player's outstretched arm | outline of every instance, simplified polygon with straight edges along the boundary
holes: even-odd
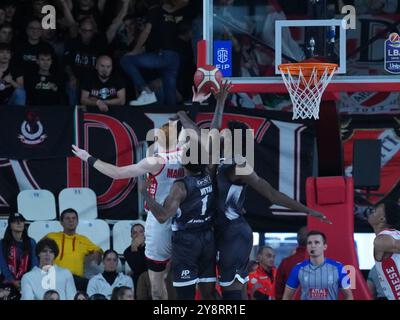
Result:
[[[138,177],[147,173],[157,173],[162,167],[162,163],[160,158],[154,157],[149,157],[142,159],[139,163],[121,167],[116,166],[105,162],[100,160],[93,157],[85,150],[81,149],[74,145],[72,147],[72,152],[83,161],[88,162],[92,166],[102,173],[114,179],[122,179]]]
[[[317,218],[324,222],[331,224],[332,222],[323,214],[317,211],[311,209],[275,189],[264,179],[258,176],[253,170],[249,170],[249,174],[237,176],[233,171],[230,178],[232,182],[237,181],[248,184],[260,194],[275,204],[283,206],[287,208],[301,212],[305,212],[309,215]]]
[[[169,218],[175,215],[180,205],[186,197],[186,190],[184,184],[181,182],[175,182],[172,187],[169,194],[165,200],[163,205],[159,204],[154,198],[150,196],[145,188],[140,187],[140,191],[142,194],[150,210],[155,217],[158,221],[158,222],[162,223],[166,222]]]
[[[222,122],[223,114],[224,109],[226,100],[232,88],[232,83],[226,80],[222,80],[221,87],[219,92],[218,93],[214,93],[217,103],[216,102],[216,107],[211,124],[210,129],[216,129],[220,130],[222,126]]]

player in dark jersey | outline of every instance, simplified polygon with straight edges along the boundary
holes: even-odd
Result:
[[[330,223],[326,216],[305,206],[273,188],[266,180],[258,176],[256,172],[245,162],[245,157],[240,154],[233,154],[231,146],[237,145],[238,141],[233,141],[238,137],[242,138],[242,145],[245,146],[245,130],[249,129],[245,123],[233,121],[228,124],[228,129],[230,134],[224,135],[223,145],[224,149],[224,154],[228,158],[222,159],[217,171],[218,209],[215,228],[216,232],[216,243],[219,256],[218,264],[220,273],[219,278],[219,283],[222,288],[223,299],[245,299],[244,290],[244,285],[248,280],[248,274],[247,267],[253,243],[252,231],[249,225],[243,216],[244,210],[245,191],[247,186],[251,186],[256,191],[267,199],[272,203],[294,210],[306,213],[320,219],[325,222]],[[241,135],[233,134],[233,130],[242,130]],[[240,164],[235,163],[238,158],[244,161]],[[237,172],[238,168],[242,169],[239,175]]]
[[[185,177],[175,181],[163,205],[156,202],[141,186],[141,191],[151,211],[161,224],[173,216],[172,227],[173,232],[172,241],[172,256],[173,284],[177,292],[178,299],[185,300],[194,300],[195,296],[196,284],[198,283],[203,299],[211,299],[216,280],[216,271],[215,260],[216,254],[214,236],[211,220],[214,215],[215,209],[213,184],[211,177],[206,171],[206,166],[200,164],[199,158],[197,163],[184,164]]]

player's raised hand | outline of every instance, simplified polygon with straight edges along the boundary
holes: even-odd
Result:
[[[90,155],[86,150],[78,148],[77,146],[73,145],[72,146],[72,151],[74,154],[74,155],[78,157],[82,160],[86,162],[90,156]]]
[[[221,83],[220,90],[217,92],[216,93],[212,87],[211,89],[217,102],[220,102],[225,103],[225,101],[231,90],[233,86],[231,82],[227,80],[223,80]]]
[[[197,90],[194,86],[192,86],[192,90],[193,94],[192,102],[196,102],[201,103],[205,101],[211,96],[211,92],[209,93],[208,94]]]
[[[311,217],[312,216],[322,221],[323,222],[330,224],[332,224],[332,222],[323,214],[317,211],[313,210],[312,209],[309,213]]]

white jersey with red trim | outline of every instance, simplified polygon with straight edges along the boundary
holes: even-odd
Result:
[[[164,159],[164,165],[158,173],[154,174],[148,174],[148,180],[150,184],[148,188],[148,192],[158,203],[163,204],[170,191],[171,187],[175,180],[184,177],[184,170],[181,164],[181,150],[179,149],[167,152],[159,152],[155,155]],[[170,259],[172,247],[171,244],[171,238],[172,234],[171,223],[172,218],[161,225],[154,216],[148,209],[146,204],[147,216],[145,230],[145,242],[146,240],[145,253],[146,257],[152,260],[159,261],[165,261]]]
[[[393,253],[389,258],[385,258],[381,261],[376,261],[376,268],[378,275],[379,280],[386,298],[390,300],[400,300],[400,272],[399,274],[400,266],[400,253]],[[400,240],[400,231],[393,229],[388,230],[384,230],[377,235],[386,235],[390,236],[396,240]]]

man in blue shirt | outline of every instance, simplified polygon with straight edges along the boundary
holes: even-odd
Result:
[[[326,236],[322,232],[316,231],[310,231],[307,236],[307,249],[310,259],[304,261],[298,264],[293,268],[286,284],[283,300],[291,300],[299,286],[301,291],[301,300],[338,300],[339,288],[343,295],[345,300],[353,300],[353,296],[348,279],[346,271],[341,263],[324,257],[324,253],[327,248]]]

